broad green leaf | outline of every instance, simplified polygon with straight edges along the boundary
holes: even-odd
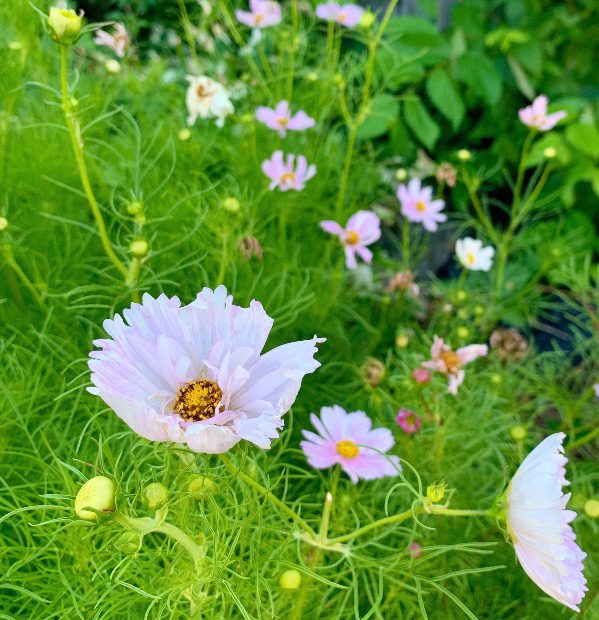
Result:
[[[370,139],[385,134],[393,125],[396,122],[399,115],[399,104],[393,95],[383,94],[372,98],[366,118],[360,126],[358,130],[358,137],[364,139]]]
[[[535,95],[535,90],[528,77],[519,62],[511,55],[507,56],[508,63],[519,89],[526,98],[530,99],[534,99]]]
[[[599,159],[599,130],[593,125],[577,123],[568,127],[566,131],[566,138],[570,144],[583,153],[594,159]]]
[[[481,96],[485,101],[491,105],[495,105],[500,99],[502,92],[502,82],[493,62],[486,56],[480,53],[470,52],[457,59],[457,77],[469,86],[473,91]]]
[[[432,73],[426,83],[426,90],[429,97],[435,106],[452,124],[454,130],[458,128],[462,121],[465,111],[464,105],[451,79],[448,74],[443,68]]]
[[[439,137],[440,133],[440,129],[429,113],[426,108],[419,99],[407,99],[404,104],[404,114],[406,123],[415,136],[429,149],[433,148]]]

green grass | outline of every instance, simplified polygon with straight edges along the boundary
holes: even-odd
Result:
[[[283,591],[277,581],[284,570],[297,567],[311,586],[303,617],[334,619],[568,619],[575,615],[545,596],[527,578],[493,520],[424,516],[355,541],[347,556],[327,551],[317,567],[311,566],[314,549],[296,539],[292,526],[268,499],[226,471],[219,459],[140,439],[85,388],[90,384],[86,358],[104,320],[131,303],[131,292],[104,255],[80,183],[59,103],[59,49],[41,29],[37,14],[24,2],[11,0],[0,7],[0,47],[4,61],[0,79],[0,212],[10,223],[0,237],[43,299],[41,307],[5,261],[0,282],[0,617],[57,619],[152,618],[289,618],[300,593]],[[423,286],[437,297],[426,320],[417,320],[418,305],[408,297],[389,298],[381,289],[363,290],[343,272],[340,248],[317,227],[333,213],[347,137],[323,86],[305,78],[318,64],[319,50],[303,44],[294,104],[321,117],[319,129],[285,138],[284,150],[304,153],[319,171],[303,193],[269,193],[258,164],[281,144],[276,134],[241,117],[260,104],[275,104],[287,79],[283,67],[270,87],[270,102],[255,88],[236,103],[237,113],[222,130],[198,121],[188,142],[176,137],[185,124],[184,67],[176,55],[128,63],[118,76],[109,75],[98,61],[88,35],[73,55],[70,77],[79,105],[90,177],[119,257],[128,262],[128,244],[142,234],[152,247],[135,289],[178,296],[187,304],[202,287],[225,283],[240,306],[258,298],[276,322],[268,347],[317,334],[328,338],[318,353],[324,367],[307,377],[281,437],[268,452],[244,444],[231,454],[243,471],[269,488],[317,529],[333,473],[310,470],[299,448],[300,430],[308,426],[308,414],[332,403],[366,412],[397,435],[393,452],[413,466],[424,485],[444,479],[453,492],[452,508],[489,508],[527,451],[545,434],[561,429],[576,440],[596,427],[597,406],[587,388],[597,368],[597,336],[589,337],[590,319],[575,301],[592,297],[592,282],[575,280],[565,261],[560,267],[571,310],[580,330],[571,353],[533,351],[524,361],[505,366],[492,356],[469,367],[458,399],[445,394],[441,379],[424,392],[428,408],[442,423],[427,420],[418,435],[406,436],[393,423],[398,406],[422,410],[421,390],[410,378],[410,371],[426,358],[434,333],[460,344],[485,341],[496,320],[493,313],[477,320],[473,305],[494,303],[486,276],[466,280],[467,298],[457,302],[458,280],[430,281]],[[138,553],[123,553],[122,528],[112,520],[93,525],[75,518],[72,501],[81,483],[98,473],[113,478],[118,484],[117,508],[132,516],[149,516],[139,497],[148,483],[160,481],[169,488],[168,518],[202,546],[206,555],[197,574],[183,548],[160,534],[147,534]],[[580,544],[589,554],[585,569],[590,589],[580,618],[599,619],[597,525],[581,508],[599,489],[596,440],[573,450],[569,469]],[[410,507],[409,490],[388,479],[354,486],[342,475],[330,521],[333,536]],[[397,209],[391,188],[380,180],[378,145],[364,142],[357,149],[343,217],[377,202]],[[358,368],[370,354],[386,361],[387,377],[375,390],[363,384]],[[198,472],[215,481],[218,487],[200,502],[192,498],[186,487]],[[364,59],[359,46],[343,69],[358,97]],[[261,241],[265,259],[244,261],[237,244],[250,233]],[[387,232],[379,263],[397,267],[398,229]],[[143,200],[147,220],[142,230],[125,209],[131,200]],[[231,76],[247,71],[243,58],[223,55]],[[508,434],[514,423],[530,427],[521,447]],[[241,211],[232,215],[221,206],[229,195],[240,199]],[[407,349],[394,347],[397,330],[412,330]],[[413,561],[406,549],[412,540],[425,546],[423,557]],[[164,83],[167,67],[176,68],[176,83]],[[469,337],[461,342],[456,329],[467,325]],[[417,485],[417,474],[405,466],[406,479]],[[449,314],[440,309],[448,300],[455,305]],[[19,51],[7,48],[11,40],[22,43]]]

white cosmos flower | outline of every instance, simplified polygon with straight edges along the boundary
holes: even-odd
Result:
[[[587,590],[582,561],[586,555],[575,542],[575,533],[569,524],[576,516],[576,512],[565,509],[571,494],[562,494],[562,486],[570,484],[565,477],[565,467],[567,463],[562,444],[565,437],[564,433],[556,433],[546,438],[527,456],[512,479],[507,492],[507,527],[521,565],[530,578],[547,594],[575,611],[580,611],[578,605],[583,599]]]
[[[303,377],[321,366],[314,358],[318,338],[284,344],[265,353],[261,353],[273,324],[259,302],[252,301],[248,309],[234,305],[224,286],[219,286],[215,291],[205,288],[190,305],[182,306],[178,298],[144,296],[142,304],[134,304],[120,315],[104,322],[104,328],[111,338],[94,341],[97,350],[90,352],[91,381],[95,385],[88,391],[101,397],[131,429],[143,437],[152,441],[185,443],[195,452],[218,453],[226,451],[243,439],[267,449],[283,425],[282,416],[290,409],[299,391]]]
[[[234,107],[230,100],[228,91],[222,84],[206,76],[188,76],[189,85],[186,96],[186,103],[189,113],[188,124],[193,125],[198,117],[203,119],[210,118],[215,118],[217,127],[222,127],[227,116],[234,113]]]
[[[492,267],[495,250],[492,246],[483,247],[482,241],[468,237],[456,241],[456,254],[461,264],[467,269],[472,270],[489,271]]]

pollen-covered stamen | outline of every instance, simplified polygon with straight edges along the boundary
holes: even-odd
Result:
[[[422,212],[426,211],[426,207],[425,203],[421,200],[418,200],[416,204],[416,207],[417,211]]]
[[[352,230],[347,230],[345,233],[345,240],[348,245],[356,245],[359,243],[360,239],[358,233]]]
[[[287,126],[289,122],[289,118],[284,116],[280,117],[277,120],[278,125],[282,127],[287,127]]]
[[[355,442],[348,440],[341,440],[336,445],[336,450],[339,455],[345,458],[351,459],[357,457],[359,453],[359,449]]]
[[[210,419],[217,413],[221,406],[221,401],[223,394],[221,389],[216,382],[208,380],[202,379],[187,384],[179,389],[173,411],[186,421],[198,421]]]
[[[449,350],[441,353],[440,357],[445,364],[448,373],[452,374],[456,373],[459,369],[461,365],[460,359],[456,352]]]
[[[284,173],[283,173],[280,178],[282,184],[287,182],[291,183],[295,183],[296,181],[296,176],[294,172],[292,171],[288,171]]]

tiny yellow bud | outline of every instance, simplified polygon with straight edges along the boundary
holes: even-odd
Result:
[[[254,120],[254,115],[251,113],[247,112],[243,114],[242,114],[240,118],[240,121],[245,124],[251,124]]]
[[[464,320],[468,318],[468,310],[465,308],[460,308],[457,313],[457,316],[460,320]]]
[[[480,305],[476,305],[475,307],[474,305],[474,313],[478,316],[484,315],[485,309],[484,307]]]
[[[201,500],[213,493],[218,489],[218,485],[210,478],[198,475],[199,476],[194,476],[188,485],[188,490],[192,495],[193,499]]]
[[[191,130],[187,128],[182,128],[178,133],[178,139],[181,141],[186,141],[190,139],[191,135]]]
[[[587,516],[591,518],[595,519],[599,518],[599,500],[594,499],[590,499],[585,502],[584,506],[584,510]]]
[[[340,73],[336,73],[333,77],[333,82],[338,85],[340,86],[345,84],[345,80],[342,74]]]
[[[470,150],[466,149],[459,149],[457,153],[457,157],[459,161],[463,162],[467,162],[471,160],[472,158],[472,154]]]
[[[133,201],[129,203],[128,202],[126,209],[127,209],[127,213],[131,215],[138,215],[143,212],[144,207],[143,202],[139,201]]]
[[[408,336],[404,334],[398,334],[396,338],[395,343],[398,348],[406,348],[409,344],[410,340]]]
[[[502,383],[503,379],[501,375],[496,373],[495,373],[491,375],[490,379],[491,383],[498,385]]]
[[[470,333],[469,329],[463,326],[462,326],[457,329],[457,334],[459,338],[464,339],[468,337]]]
[[[302,577],[301,573],[297,570],[293,569],[289,569],[282,573],[279,579],[279,584],[281,588],[289,590],[294,590],[298,589],[301,585]]]
[[[396,180],[401,182],[407,179],[408,175],[407,169],[403,168],[398,168],[395,173],[395,176]]]
[[[117,74],[121,72],[122,67],[120,63],[115,59],[109,59],[105,61],[104,66],[107,72],[111,74]]]
[[[0,216],[0,232],[6,230],[8,226],[8,220],[4,217]]]
[[[67,45],[72,45],[77,39],[81,30],[81,16],[71,9],[65,9],[57,7],[51,7],[49,11],[49,15],[47,23],[52,33],[52,38],[59,43]]]
[[[83,484],[76,495],[74,504],[76,515],[85,520],[93,521],[97,521],[97,514],[93,511],[104,512],[113,512],[115,505],[115,487],[112,480],[104,476],[96,476]]]
[[[145,257],[149,251],[149,245],[147,241],[142,239],[140,239],[132,242],[129,247],[129,251],[136,257],[141,258]]]
[[[132,555],[138,552],[142,546],[143,537],[139,532],[133,531],[125,531],[120,535],[115,543],[115,546],[118,550],[127,555]]]
[[[318,80],[318,74],[316,71],[312,71],[306,74],[306,79],[313,82]]]
[[[467,299],[467,294],[464,290],[460,290],[456,293],[456,297],[458,301],[463,301]]]
[[[238,199],[234,197],[228,197],[223,200],[222,205],[224,209],[232,213],[236,213],[240,211],[241,205]]]
[[[445,483],[441,482],[435,482],[428,486],[426,491],[427,497],[430,501],[434,503],[438,503],[444,499],[446,487]]]
[[[149,510],[156,510],[162,506],[168,500],[168,490],[163,484],[156,482],[150,484],[144,488],[141,495],[142,502]]]
[[[526,428],[520,425],[516,425],[511,428],[509,432],[511,436],[514,441],[522,441],[526,438],[527,434]]]
[[[543,154],[546,159],[551,159],[555,158],[557,154],[557,150],[553,147],[548,147],[544,149]]]
[[[362,15],[359,24],[362,28],[367,29],[371,27],[374,23],[376,18],[375,14],[369,10],[365,10]]]
[[[22,49],[23,45],[20,41],[10,41],[8,45],[9,50],[14,51],[18,51]]]

